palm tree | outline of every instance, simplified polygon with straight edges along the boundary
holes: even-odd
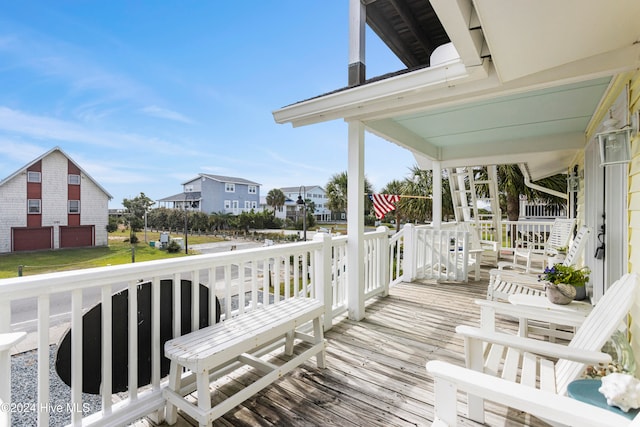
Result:
[[[526,186],[524,182],[524,177],[518,165],[514,164],[508,164],[506,165],[498,165],[497,169],[498,175],[498,187],[500,192],[504,198],[501,202],[501,207],[507,214],[507,219],[511,221],[517,221],[520,215],[520,195],[524,195],[530,200],[535,200],[544,202],[550,205],[560,205],[566,203],[563,199],[531,188]],[[567,191],[565,174],[558,174],[538,181],[535,184],[563,193]]]
[[[347,181],[348,183],[347,171],[335,174],[330,179],[326,186],[326,193],[328,200],[327,207],[333,212],[347,212]],[[367,195],[372,192],[372,186],[365,176],[364,181],[364,190]],[[366,195],[362,195],[366,197],[365,208],[370,207],[371,203],[369,199]]]
[[[274,212],[278,209],[284,206],[286,199],[285,195],[280,189],[276,188],[275,189],[271,189],[268,193],[266,197],[266,203],[273,208]]]
[[[229,229],[233,218],[233,216],[231,213],[221,211],[216,213],[212,213],[209,218],[210,229],[214,231],[224,230]]]
[[[400,195],[404,194],[404,182],[397,180],[391,180],[381,191],[381,193],[386,194],[396,195]],[[396,208],[393,212],[395,219],[396,227],[396,231],[400,231],[400,224],[403,217],[403,213],[399,207],[400,202],[396,203]]]
[[[410,174],[403,182],[403,194],[407,196],[425,196],[432,195],[433,191],[433,172],[430,170],[422,170],[415,164],[410,170]],[[423,198],[402,197],[398,203],[397,209],[399,209],[406,218],[412,221],[424,222],[432,218],[432,210],[433,204],[431,199]]]

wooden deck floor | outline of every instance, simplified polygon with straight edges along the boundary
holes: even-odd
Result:
[[[466,284],[450,283],[404,283],[394,287],[388,297],[373,300],[366,308],[366,318],[359,322],[343,319],[327,332],[327,368],[323,370],[316,369],[314,359],[278,381],[216,421],[213,425],[226,426],[429,426],[433,418],[433,382],[425,370],[425,363],[429,360],[438,359],[464,365],[463,342],[453,331],[458,324],[479,325],[479,310],[472,300],[486,297],[487,279]],[[497,405],[488,404],[487,426],[547,426],[543,422],[524,413]],[[241,370],[228,377],[226,383],[215,388],[217,393],[230,393],[255,379],[249,370]],[[465,395],[459,394],[459,413],[466,414]],[[188,418],[179,418],[178,426],[194,425]],[[460,424],[464,426],[480,425],[461,417]],[[139,421],[136,426],[149,425],[148,421]],[[505,324],[506,327],[515,329],[515,324]]]

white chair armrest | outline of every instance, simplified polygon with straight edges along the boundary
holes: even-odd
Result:
[[[547,357],[564,359],[586,364],[595,365],[601,363],[605,364],[611,362],[611,356],[602,352],[577,349],[564,345],[526,338],[518,336],[475,328],[467,326],[457,326],[455,332],[467,338],[505,346]]]
[[[611,427],[628,426],[632,423],[626,418],[610,411],[569,398],[530,387],[440,361],[431,361],[426,364],[426,370],[438,380],[442,380],[449,384],[453,390],[457,389],[515,409],[523,411],[545,420],[568,425],[577,425],[586,427],[607,426]],[[438,425],[436,420],[433,425]]]
[[[584,315],[568,312],[558,312],[545,308],[510,304],[496,301],[482,300],[475,300],[475,303],[479,305],[483,313],[487,313],[493,311],[495,314],[506,315],[522,319],[534,320],[563,325],[579,327],[583,323],[585,319]]]
[[[495,241],[485,240],[480,240],[481,246],[483,246],[494,251],[496,251],[499,249],[498,244],[499,243]]]

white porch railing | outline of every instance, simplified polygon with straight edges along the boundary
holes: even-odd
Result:
[[[542,249],[550,232],[553,222],[552,220],[523,221],[509,221],[505,220],[501,222],[501,235],[503,240],[500,245],[502,250],[512,250],[519,242],[526,241],[535,249]],[[480,221],[481,238],[485,240],[494,240],[493,237],[497,234],[492,230],[493,224],[489,221]]]
[[[324,328],[330,329],[334,318],[347,312],[350,305],[359,303],[348,300],[348,277],[347,236],[331,237],[325,233],[318,233],[313,241],[157,261],[31,276],[0,280],[0,333],[11,332],[11,305],[24,304],[29,298],[37,300],[33,309],[37,312],[37,363],[33,368],[38,379],[36,408],[44,408],[38,411],[38,426],[49,426],[50,412],[46,410],[50,401],[49,371],[50,315],[53,300],[67,294],[70,302],[71,350],[71,386],[69,407],[81,409],[71,413],[71,425],[122,425],[150,414],[161,420],[164,404],[162,390],[165,386],[161,373],[162,349],[160,335],[160,286],[162,280],[172,279],[172,337],[182,333],[180,292],[183,279],[201,284],[209,290],[209,324],[217,317],[215,297],[221,300],[221,319],[241,315],[262,305],[277,304],[286,298],[313,297],[325,304]],[[389,287],[400,281],[418,278],[442,280],[466,280],[467,266],[468,233],[446,226],[439,231],[427,226],[408,225],[390,238],[386,226],[363,236],[364,275],[361,279],[365,298],[387,294]],[[101,364],[101,384],[102,406],[100,412],[89,414],[82,412],[82,384],[83,314],[87,308],[82,303],[92,298],[102,303]],[[123,289],[128,289],[127,309],[128,315],[127,328],[128,392],[125,399],[117,403],[112,403],[112,295]],[[138,389],[138,287],[149,287],[151,298],[151,347],[150,351],[151,381],[149,386]],[[200,293],[197,287],[191,287],[191,328],[199,328]],[[535,224],[517,222],[517,230],[543,232],[545,223]],[[0,382],[7,381],[9,372],[0,372]]]
[[[33,402],[33,408],[44,408],[37,413],[39,426],[48,426],[51,413],[46,409],[51,401],[49,375],[50,316],[52,301],[62,295],[69,295],[70,302],[71,350],[70,401],[67,407],[78,409],[70,414],[71,425],[122,425],[152,413],[160,420],[164,403],[162,393],[165,383],[161,378],[160,291],[161,280],[172,279],[172,336],[181,335],[181,288],[183,279],[201,285],[209,289],[209,324],[217,318],[215,297],[221,301],[221,319],[237,316],[263,305],[277,304],[286,298],[312,297],[324,302],[326,307],[324,321],[325,330],[331,328],[333,318],[348,310],[346,236],[333,238],[322,232],[313,241],[166,260],[22,277],[0,280],[0,334],[11,330],[11,308],[13,304],[24,304],[29,298],[36,299],[34,310],[37,314],[37,363],[33,377],[38,378],[37,401]],[[83,306],[83,300],[92,299],[93,294],[102,305],[101,334],[99,328],[95,333],[101,335],[101,383],[102,407],[100,413],[88,414],[82,412],[83,313],[89,308]],[[126,399],[112,404],[112,354],[114,343],[112,336],[112,294],[127,288],[128,335],[127,366],[128,390]],[[383,227],[364,236],[365,260],[365,276],[363,281],[366,298],[385,293],[388,287],[387,275],[388,231]],[[151,301],[151,349],[145,350],[150,354],[151,376],[150,386],[138,389],[138,362],[140,351],[138,337],[139,309],[137,288],[150,287]],[[200,292],[195,285],[191,293],[191,329],[198,329],[200,322]],[[9,372],[0,372],[0,381],[8,381]]]
[[[455,228],[455,224],[443,224],[441,229],[433,229],[430,225],[420,226],[406,224],[400,232],[395,234],[390,240],[389,261],[389,284],[394,284],[404,280],[409,281],[416,279],[426,279],[452,281],[467,281],[469,264],[469,233]]]

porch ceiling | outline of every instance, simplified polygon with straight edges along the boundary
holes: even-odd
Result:
[[[425,168],[431,168],[430,158],[438,159],[444,167],[482,164],[527,163],[534,179],[538,179],[562,171],[585,144],[585,131],[595,110],[610,82],[610,78],[606,77],[587,81],[457,105],[427,110],[376,120],[364,120],[369,130],[414,152],[419,165]]]

